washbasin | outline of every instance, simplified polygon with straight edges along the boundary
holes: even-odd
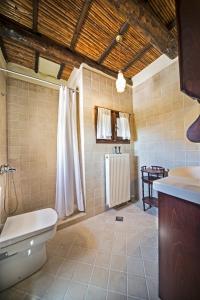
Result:
[[[189,166],[187,167],[181,167],[175,168],[171,170],[170,169],[169,176],[186,177],[191,179],[200,180],[200,166]]]
[[[186,200],[197,204],[200,205],[200,166],[190,166],[186,167],[180,167],[170,170],[169,175],[170,176],[157,180],[156,179],[153,183],[153,187],[156,191],[173,196],[177,198]]]

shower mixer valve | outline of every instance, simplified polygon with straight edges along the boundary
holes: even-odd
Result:
[[[14,172],[16,171],[16,169],[6,164],[4,164],[0,166],[0,174],[2,174]]]

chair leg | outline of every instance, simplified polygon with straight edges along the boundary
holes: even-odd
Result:
[[[143,203],[143,210],[146,211],[144,199],[142,199]]]

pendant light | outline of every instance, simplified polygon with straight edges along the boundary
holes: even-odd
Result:
[[[116,88],[118,93],[120,93],[124,92],[126,85],[126,81],[124,77],[122,72],[120,71],[119,70],[118,75],[116,82]]]
[[[121,70],[119,70],[118,75],[116,82],[116,88],[118,93],[120,93],[124,92],[126,85],[126,81],[123,74]],[[116,40],[117,44],[118,43],[122,42],[122,35],[117,35]]]

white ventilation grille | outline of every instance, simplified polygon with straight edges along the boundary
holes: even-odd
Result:
[[[130,165],[129,156],[128,152],[123,154],[106,154],[105,157],[105,163],[106,185],[106,203],[109,207],[113,207],[130,200]]]

